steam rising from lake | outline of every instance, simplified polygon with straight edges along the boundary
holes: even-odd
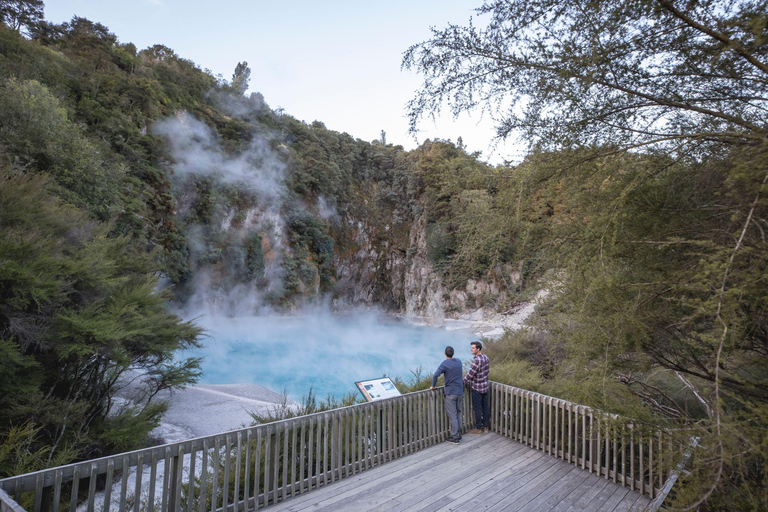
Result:
[[[448,331],[432,327],[415,326],[367,312],[344,316],[333,316],[326,314],[313,314],[297,317],[266,316],[262,317],[203,317],[196,322],[208,330],[211,338],[205,341],[206,348],[188,352],[184,355],[204,356],[202,384],[254,383],[278,391],[286,390],[292,400],[298,401],[311,388],[320,398],[330,394],[339,397],[347,393],[357,393],[354,382],[384,376],[410,378],[412,370],[422,367],[425,373],[431,374],[444,358],[443,351],[446,345],[454,346],[457,357],[465,361],[470,359],[469,344],[475,337],[468,331]]]

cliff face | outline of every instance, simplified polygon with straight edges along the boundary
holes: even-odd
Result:
[[[470,280],[454,271],[450,284],[435,262],[447,269],[458,246],[453,216],[488,200],[489,195],[475,177],[487,171],[483,164],[450,143],[434,142],[408,153],[400,147],[364,142],[326,129],[321,123],[306,124],[256,108],[260,103],[240,98],[248,116],[221,117],[221,123],[236,123],[243,135],[231,141],[221,136],[221,130],[184,111],[153,125],[151,131],[165,140],[171,159],[165,167],[173,183],[175,207],[173,219],[186,241],[176,287],[179,305],[194,312],[205,309],[225,314],[248,315],[265,307],[282,310],[329,303],[336,309],[361,305],[377,307],[435,324],[472,313],[480,320],[506,303],[521,278],[509,265],[476,270]],[[456,191],[471,187],[471,201]],[[454,205],[450,198],[462,196]]]
[[[336,304],[364,304],[370,306],[383,305],[412,319],[434,324],[441,325],[447,320],[460,319],[476,322],[505,323],[498,316],[498,305],[509,303],[514,295],[509,288],[520,283],[520,271],[509,265],[500,266],[483,279],[468,279],[464,286],[451,289],[447,287],[427,256],[427,214],[423,211],[409,227],[406,237],[383,237],[362,220],[352,221],[356,223],[354,240],[358,250],[344,256],[337,256],[336,264],[338,280],[336,291]],[[391,230],[385,228],[385,234]]]

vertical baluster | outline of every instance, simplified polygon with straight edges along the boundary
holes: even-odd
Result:
[[[178,445],[178,455],[173,458],[173,470],[171,478],[172,478],[172,490],[173,506],[170,508],[172,512],[180,512],[181,506],[181,493],[183,469],[184,445]]]
[[[560,445],[562,437],[561,434],[561,416],[560,410],[561,404],[561,400],[557,399],[555,402],[555,416],[554,423],[555,427],[554,431],[554,435],[555,455],[557,458],[564,459],[564,449],[561,453],[561,447]]]
[[[508,437],[514,440],[517,440],[517,420],[518,416],[517,409],[518,399],[517,394],[515,389],[510,389],[509,394],[509,410]]]
[[[260,504],[259,498],[261,494],[262,454],[262,448],[263,428],[256,428],[254,456],[253,469],[254,467],[253,484],[254,508],[259,508]]]
[[[305,481],[306,441],[306,420],[302,417],[300,424],[300,438],[299,473],[299,493],[302,494],[305,492]]]
[[[654,438],[652,434],[649,434],[648,439],[648,445],[649,461],[648,465],[649,477],[648,482],[649,486],[649,490],[651,499],[655,498],[654,476],[653,453],[654,441],[653,443]]]
[[[43,479],[42,475],[38,475],[35,482],[34,503],[33,508],[34,512],[41,512],[42,505],[43,499]],[[89,491],[89,506],[90,504],[90,493]],[[95,481],[94,476],[90,480]],[[95,486],[94,488],[94,495],[95,493]]]
[[[434,427],[434,423],[430,417],[433,415],[434,396],[430,393],[424,394],[425,411],[425,415],[424,419],[425,425],[425,436],[426,440],[425,442],[425,446],[431,446],[435,443],[433,441]]]
[[[283,448],[281,460],[282,470],[282,500],[285,501],[287,497],[289,485],[289,480],[288,471],[290,466],[289,427],[289,422],[285,422],[283,425],[283,435],[282,433]]]
[[[253,435],[253,429],[246,430],[245,439],[244,470],[243,481],[243,498],[242,502],[244,511],[250,510],[250,500],[251,496],[250,491],[250,475]],[[193,482],[193,468],[190,471],[190,482]],[[193,458],[195,451],[193,442],[192,449]],[[191,510],[187,512],[192,512]]]
[[[96,490],[96,482],[97,468],[96,464],[91,464],[89,475],[89,484],[87,500],[87,512],[94,512],[94,506]],[[42,498],[42,493],[35,492],[35,507],[39,512],[38,499]],[[40,485],[42,482],[40,479]]]
[[[264,462],[264,480],[263,505],[268,506],[270,502],[272,489],[273,485],[272,480],[272,472],[271,470],[273,462],[272,451],[272,433],[273,427],[272,425],[268,425],[264,433],[264,455],[265,453]]]
[[[640,478],[639,487],[639,491],[641,495],[645,494],[645,483],[644,460],[644,455],[643,438],[642,433],[639,437],[638,445],[639,461],[639,474]]]
[[[224,449],[224,472],[222,486],[221,490],[222,494],[222,506],[223,512],[227,512],[229,501],[231,458],[231,447],[230,434],[226,434],[224,440],[225,444]]]
[[[404,446],[406,455],[412,452],[411,443],[411,423],[412,415],[410,411],[411,399],[407,394],[404,398],[404,423],[405,427],[404,432],[405,438],[405,442]]]
[[[371,466],[370,461],[371,442],[370,429],[370,407],[367,403],[364,407],[363,426],[363,450],[364,468],[368,470]]]
[[[364,430],[365,406],[361,405],[356,410],[356,433],[357,431],[356,450],[357,453],[356,457],[357,471],[359,472],[365,469],[364,462],[364,454],[363,445],[365,432]]]
[[[384,447],[383,430],[382,402],[374,402],[374,413],[373,413],[376,443],[376,451],[375,462],[377,466],[381,464],[382,460]]]
[[[277,503],[279,498],[278,493],[280,489],[280,476],[281,454],[281,432],[279,426],[274,426],[274,445],[272,451],[272,459],[271,463],[272,475],[271,477],[272,481],[271,490],[272,488],[272,496],[273,504]]]
[[[578,457],[575,456],[578,451],[578,447],[576,441],[576,427],[575,423],[576,419],[573,408],[573,404],[570,402],[564,403],[563,413],[564,419],[567,423],[567,429],[564,425],[563,434],[564,438],[567,435],[567,442],[565,438],[563,443],[563,447],[568,450],[568,462],[578,466]]]
[[[663,477],[664,473],[663,455],[662,450],[663,450],[662,437],[662,433],[663,432],[659,431],[657,440],[659,453],[658,454],[658,465],[659,469],[658,474],[658,488],[661,489],[664,485],[664,481]]]
[[[553,443],[553,410],[552,397],[546,397],[546,412],[547,420],[546,418],[547,432],[547,440],[546,444],[549,455],[552,455]]]
[[[349,462],[350,454],[349,456],[350,426],[350,413],[349,409],[343,409],[340,411],[341,417],[341,430],[340,432],[341,448],[340,452],[341,458],[340,462],[341,466],[341,470],[339,476],[340,478],[344,477],[345,478],[349,476]]]
[[[621,472],[622,486],[626,488],[626,425],[622,422],[621,429],[620,439],[621,453],[621,458],[620,462],[621,468]]]
[[[291,457],[290,482],[290,494],[292,498],[296,493],[296,485],[297,479],[296,475],[298,452],[298,432],[299,428],[298,424],[298,420],[293,420],[291,423],[291,431],[292,429],[290,452]]]
[[[509,388],[506,386],[499,386],[498,388],[500,407],[498,419],[499,423],[499,429],[498,433],[508,438],[509,400]]]
[[[416,435],[416,443],[415,450],[417,451],[423,448],[422,440],[423,442],[423,434],[422,429],[423,425],[422,418],[422,395],[416,392],[415,401],[415,412],[414,416],[415,422],[414,427]]]
[[[76,512],[78,500],[80,477],[80,466],[75,466],[73,473],[72,485],[70,497],[70,512]],[[127,462],[124,456],[123,461],[123,466],[124,474],[127,473]],[[18,502],[20,499],[20,493],[18,490],[13,499]],[[125,502],[122,501],[120,511],[125,510]],[[123,490],[123,496],[126,494]]]
[[[219,484],[220,460],[221,450],[221,440],[218,436],[214,439],[213,460],[213,464],[211,478],[211,512],[215,512],[218,508]],[[163,506],[163,512],[167,509]]]
[[[316,444],[315,453],[316,487],[320,487],[321,483],[321,462],[322,442],[321,435],[323,422],[322,420],[322,416],[316,416]]]
[[[211,493],[211,512],[215,512],[218,508],[219,486],[220,457],[221,451],[221,439],[217,436],[214,440],[214,444],[212,454],[212,462],[210,483]]]
[[[52,512],[59,512],[60,507],[61,495],[61,491],[63,476],[61,470],[55,470],[54,475],[53,493],[52,506]],[[108,479],[107,484],[107,489],[110,493],[112,486],[111,479]],[[111,467],[108,463],[108,477],[109,475],[109,471],[114,467],[114,462],[110,459]],[[104,512],[108,512],[108,508],[106,508]],[[110,502],[106,501],[107,505]]]
[[[329,462],[329,448],[330,426],[330,419],[329,414],[323,414],[323,483],[324,485],[328,483],[328,473],[330,465]]]
[[[238,512],[238,505],[240,493],[240,481],[242,458],[242,432],[237,432],[236,441],[235,471],[234,479],[234,487],[232,499],[232,503],[234,507],[234,512]]]
[[[611,429],[613,445],[613,463],[614,475],[613,479],[614,483],[618,483],[618,434],[616,425],[614,424]]]
[[[396,433],[395,408],[396,406],[395,399],[388,400],[387,414],[388,422],[388,431],[387,435],[388,443],[388,460],[393,460],[396,456]]]
[[[122,512],[126,510],[127,492],[127,484],[129,469],[129,462],[128,457],[124,456],[121,459],[121,465],[122,469],[121,478],[121,485],[119,511]],[[79,483],[79,479],[73,477],[73,493],[75,490],[75,486]]]
[[[524,408],[525,398],[523,393],[520,389],[516,391],[518,406],[518,420],[517,431],[518,441],[525,444],[525,415]]]
[[[636,486],[635,483],[635,453],[634,430],[634,425],[630,424],[630,480],[631,485],[630,486],[631,490],[634,491]]]
[[[148,511],[151,512],[154,510],[155,504],[156,484],[157,476],[158,456],[157,452],[153,450],[150,459],[150,465],[149,488],[147,500]],[[201,512],[204,512],[202,508],[201,507]]]
[[[545,452],[545,436],[546,432],[545,413],[545,401],[543,396],[539,394],[536,394],[537,412],[537,426],[536,430],[537,438],[537,449]]]
[[[337,475],[337,470],[339,463],[340,454],[339,453],[339,444],[338,440],[339,436],[339,424],[338,411],[333,411],[331,414],[331,444],[330,448],[331,456],[331,482],[335,482]]]
[[[137,459],[136,472],[135,484],[134,489],[134,512],[140,512],[142,484],[143,468],[143,455],[138,455]],[[95,494],[95,483],[92,483],[91,485],[93,489],[93,494]],[[89,500],[91,493],[89,490]],[[91,479],[95,481],[95,478]]]
[[[528,441],[528,445],[535,448],[534,438],[535,416],[535,402],[533,393],[528,392],[527,400],[528,418],[527,416]]]
[[[427,395],[422,392],[419,395],[420,410],[419,417],[419,422],[421,430],[420,433],[420,437],[421,441],[420,448],[423,449],[429,446],[429,426],[427,422],[428,412],[428,406]]]
[[[530,406],[528,395],[528,391],[522,393],[523,402],[522,407],[524,417],[522,419],[522,436],[523,442],[527,447],[530,443],[528,436],[528,430],[529,416],[528,410]]]
[[[597,422],[597,433],[595,437],[595,442],[597,453],[596,460],[597,472],[598,476],[602,476],[603,467],[602,458],[603,451],[602,426],[602,421],[600,417],[598,417]]]
[[[316,485],[316,472],[313,463],[315,463],[315,450],[314,446],[315,430],[315,426],[317,419],[316,415],[309,418],[307,438],[308,438],[308,446],[307,450],[308,458],[307,463],[308,483],[307,490],[313,489],[313,485]]]
[[[205,512],[206,510],[207,489],[208,479],[208,453],[210,448],[208,439],[203,440],[201,467],[201,484],[199,502],[199,512]],[[150,491],[151,499],[153,501],[155,476],[152,474],[150,482]],[[156,456],[153,452],[152,463],[152,471],[155,472],[157,463]]]
[[[113,486],[114,470],[114,459],[110,459],[107,463],[106,477],[104,493],[103,512],[109,512],[110,508],[112,490]],[[57,471],[56,474],[59,481],[54,483],[54,501],[53,512],[58,512],[58,503],[57,493],[60,497],[60,490],[61,480],[60,471]]]
[[[373,405],[369,403],[366,407],[366,457],[366,467],[372,468],[374,464],[374,430]]]
[[[187,512],[194,512],[193,508],[194,500],[195,480],[197,453],[197,442],[192,442],[190,445],[190,459],[189,480],[189,484],[187,496]],[[246,492],[246,500],[247,498],[247,490]]]

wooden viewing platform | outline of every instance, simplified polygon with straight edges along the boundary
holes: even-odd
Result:
[[[613,510],[657,510],[676,478],[674,449],[661,450],[670,443],[660,431],[644,430],[626,420],[581,405],[513,387],[490,382],[491,432],[481,435],[466,435],[459,446],[444,442],[448,434],[443,389],[421,391],[389,399],[316,413],[200,438],[72,464],[0,480],[0,512],[246,512],[267,507],[276,510]],[[464,394],[462,425],[470,425],[471,407],[469,393]]]
[[[486,510],[491,511],[513,510],[520,511],[642,511],[651,503],[650,498],[534,449],[512,441],[494,433],[480,435],[465,435],[460,445],[441,443],[404,458],[267,508],[267,510],[299,512],[323,510],[344,511],[393,511],[433,512]]]

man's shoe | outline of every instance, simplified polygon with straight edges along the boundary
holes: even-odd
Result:
[[[460,441],[458,440],[460,439],[450,438],[450,437],[446,439],[446,441],[452,444],[454,444],[458,445]]]
[[[487,427],[483,427],[482,429],[482,433],[486,433],[490,431],[489,430]]]
[[[482,432],[480,429],[474,428],[467,431],[468,434],[482,434]]]

